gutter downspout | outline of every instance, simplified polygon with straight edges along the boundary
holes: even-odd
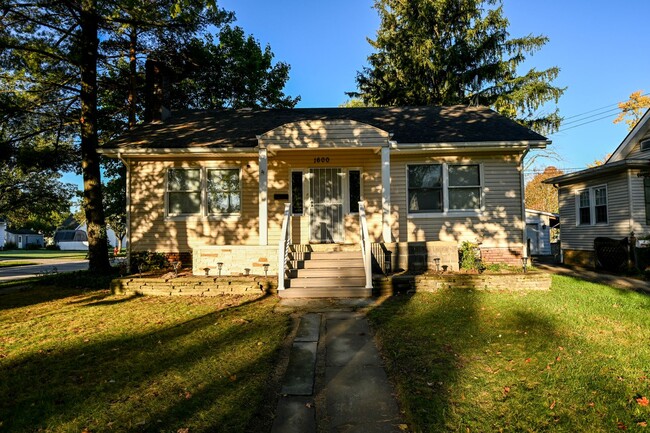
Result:
[[[522,257],[528,257],[527,244],[526,216],[525,195],[525,190],[524,167],[524,160],[527,154],[530,150],[530,145],[528,144],[525,149],[522,153],[519,164],[520,176],[521,195],[522,217],[522,238],[523,242],[522,249]]]
[[[126,253],[126,272],[130,274],[131,268],[131,230],[130,226],[131,218],[131,208],[130,185],[130,165],[126,159],[123,156],[122,152],[118,152],[118,159],[125,165],[126,171],[126,238],[127,242]]]

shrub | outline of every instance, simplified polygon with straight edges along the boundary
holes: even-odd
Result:
[[[17,244],[13,242],[6,242],[4,246],[4,249],[7,250],[13,250],[18,249]]]
[[[42,247],[40,244],[36,243],[29,243],[31,244],[26,244],[25,247],[26,250],[38,250],[42,248]]]
[[[131,254],[131,261],[132,271],[144,271],[164,269],[169,267],[169,262],[164,254],[155,252],[145,251],[147,252],[135,252]]]
[[[59,251],[60,250],[60,246],[56,244],[48,244],[50,245],[46,245],[45,248],[47,250]]]
[[[473,270],[480,271],[482,268],[482,264],[480,256],[480,250],[478,244],[467,241],[464,241],[461,245],[459,252],[460,269],[469,270]]]

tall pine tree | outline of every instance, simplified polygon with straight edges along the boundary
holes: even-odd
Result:
[[[548,37],[530,35],[519,38],[509,38],[508,28],[509,23],[503,12],[501,0],[375,0],[375,8],[379,13],[381,21],[376,40],[368,40],[376,51],[367,58],[369,65],[356,75],[358,92],[349,92],[350,96],[359,97],[368,105],[390,106],[395,105],[451,105],[460,104],[489,106],[501,113],[541,133],[549,133],[557,130],[561,121],[557,109],[549,113],[538,113],[545,102],[558,100],[564,90],[551,84],[560,71],[556,66],[540,71],[533,68],[521,76],[518,70],[527,57],[548,43]]]

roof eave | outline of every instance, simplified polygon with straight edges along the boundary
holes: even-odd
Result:
[[[550,178],[543,181],[543,183],[550,184],[568,184],[573,183],[603,174],[604,174],[631,169],[650,168],[650,160],[640,159],[628,159],[604,164],[600,166],[590,168],[576,172]]]

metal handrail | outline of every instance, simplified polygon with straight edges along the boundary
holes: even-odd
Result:
[[[372,289],[372,275],[371,262],[372,257],[371,244],[366,217],[365,206],[364,202],[360,201],[359,204],[359,214],[361,242],[361,247],[364,264],[365,276],[366,281],[365,288]]]
[[[291,204],[285,202],[285,206],[282,224],[281,234],[278,251],[278,290],[285,290],[285,273],[286,263],[288,259],[289,249],[291,240],[289,234],[289,224]]]

